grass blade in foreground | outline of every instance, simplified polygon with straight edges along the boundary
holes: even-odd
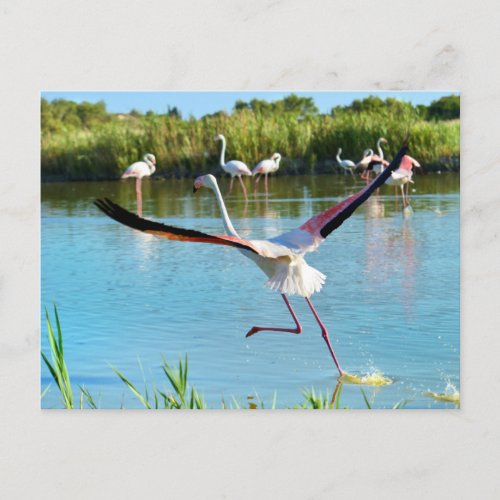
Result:
[[[74,408],[73,394],[68,370],[64,358],[62,331],[56,306],[54,304],[54,310],[57,328],[57,340],[47,309],[46,310],[46,318],[48,333],[49,347],[50,345],[52,363],[42,351],[41,355],[47,367],[59,389],[63,400],[64,407],[68,409]]]

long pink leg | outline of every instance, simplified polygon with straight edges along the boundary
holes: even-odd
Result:
[[[136,179],[136,190],[137,210],[137,215],[142,218],[142,179],[138,177]]]
[[[267,196],[268,193],[268,175],[269,174],[265,173],[265,192]]]
[[[322,322],[318,315],[309,298],[305,297],[306,300],[313,314],[321,329],[322,336],[326,343],[335,364],[341,376],[345,373],[341,368],[330,342],[328,332],[325,326]]]
[[[404,187],[404,185],[401,185],[401,190],[403,202],[403,208],[406,208],[407,203],[406,202]]]
[[[256,179],[255,177],[254,188],[254,196],[256,199],[257,193],[257,185],[260,179],[261,175],[262,174],[257,174]]]
[[[232,190],[233,186],[234,177],[231,176],[230,182],[229,189],[226,196],[230,194]]]
[[[370,171],[367,169],[365,169],[363,173],[361,175],[361,179],[365,180],[366,184],[368,184],[370,179]]]
[[[247,197],[247,193],[246,188],[242,179],[241,175],[238,176],[238,177],[243,190],[244,195],[245,199],[249,198]]]
[[[286,332],[290,333],[299,334],[302,332],[302,328],[294,311],[291,306],[289,301],[285,294],[281,294],[283,299],[285,302],[296,325],[296,329],[288,328],[268,327],[258,326],[254,326],[250,329],[246,335],[246,337],[249,337],[260,331],[271,331]]]

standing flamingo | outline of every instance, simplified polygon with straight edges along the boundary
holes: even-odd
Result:
[[[361,174],[361,178],[365,180],[368,183],[370,179],[370,173],[376,166],[379,173],[384,170],[381,168],[386,166],[390,163],[388,162],[378,155],[374,153],[372,149],[366,149],[363,154],[363,159],[355,166],[357,167],[359,166],[364,167],[363,173]]]
[[[401,161],[400,166],[397,170],[391,172],[391,177],[387,178],[386,184],[395,186],[395,195],[397,200],[397,186],[400,186],[403,202],[403,207],[406,208],[407,204],[408,189],[409,183],[413,183],[412,177],[413,173],[413,167],[420,167],[420,163],[409,155],[404,155]],[[405,184],[407,189],[406,196],[405,195],[404,188]]]
[[[377,175],[382,172],[384,168],[389,162],[384,162],[384,153],[381,146],[382,143],[387,144],[388,142],[384,137],[380,137],[377,142],[378,157],[375,155],[378,160],[370,163],[361,176],[363,179],[368,180],[370,179],[370,172],[373,171]],[[372,157],[373,155],[373,150],[372,149],[366,151],[372,151]]]
[[[276,172],[279,168],[279,163],[281,159],[281,155],[278,153],[274,153],[270,159],[266,159],[259,162],[252,171],[252,176],[257,176],[255,180],[255,191],[256,191],[258,183],[262,175],[264,175],[265,191],[267,195],[268,191],[268,174]]]
[[[154,155],[150,153],[146,153],[143,158],[144,161],[139,161],[132,164],[128,167],[122,175],[120,179],[126,179],[132,177],[136,177],[136,191],[137,213],[142,218],[142,178],[146,176],[150,176],[156,171],[156,159]]]
[[[338,148],[338,151],[336,157],[337,162],[339,166],[343,169],[346,175],[348,171],[352,176],[354,176],[353,169],[355,169],[356,165],[353,161],[345,159],[343,161],[340,157],[341,152],[342,154],[342,148]]]
[[[220,158],[220,165],[226,173],[230,174],[231,177],[229,190],[227,194],[231,193],[233,185],[234,177],[238,177],[242,187],[245,199],[247,199],[247,192],[241,176],[246,175],[251,176],[252,173],[246,164],[240,161],[236,160],[232,160],[226,163],[225,161],[226,139],[222,134],[218,134],[215,139],[217,141],[222,141],[222,148]]]
[[[387,169],[360,191],[308,220],[298,228],[266,240],[247,240],[240,237],[231,223],[215,177],[211,175],[205,175],[195,179],[193,189],[194,193],[203,186],[213,190],[220,208],[224,227],[227,235],[212,235],[194,230],[180,228],[141,218],[124,209],[108,199],[96,200],[95,204],[108,216],[121,223],[137,230],[174,240],[201,242],[236,247],[242,254],[255,262],[268,277],[266,286],[280,293],[292,317],[295,327],[282,327],[254,326],[246,333],[247,338],[261,331],[274,331],[301,334],[302,327],[286,295],[298,295],[304,297],[320,328],[322,336],[341,377],[348,374],[342,369],[332,347],[326,327],[322,322],[310,299],[311,295],[321,290],[326,278],[321,272],[308,265],[303,257],[306,253],[315,251],[328,235],[336,229],[390,177],[392,171],[396,169],[407,148],[405,143]]]

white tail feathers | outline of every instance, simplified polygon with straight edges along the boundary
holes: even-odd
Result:
[[[297,256],[292,262],[288,263],[283,262],[277,265],[275,274],[266,282],[266,286],[272,289],[288,295],[298,295],[308,297],[315,293],[320,291],[326,279],[326,276],[314,268],[308,265],[301,256]]]

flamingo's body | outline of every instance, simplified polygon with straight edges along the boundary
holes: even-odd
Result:
[[[247,196],[247,192],[245,186],[241,177],[242,175],[251,176],[252,173],[246,164],[238,160],[232,160],[226,163],[225,161],[226,139],[221,133],[215,139],[217,142],[218,140],[222,141],[222,146],[220,158],[220,165],[225,172],[231,176],[230,185],[228,193],[229,195],[231,193],[233,185],[234,177],[238,177],[246,200]]]
[[[364,153],[362,160],[355,166],[364,168],[363,174],[362,172],[361,177],[368,182],[370,177],[370,171],[372,171],[376,168],[381,173],[386,166],[390,163],[378,155],[374,153],[372,149],[366,149]]]
[[[342,152],[342,148],[338,148],[338,151],[336,156],[336,160],[339,166],[343,169],[346,175],[348,171],[351,175],[354,175],[353,171],[356,167],[356,165],[353,161],[346,159],[341,160],[340,155]]]
[[[404,155],[401,161],[400,166],[397,170],[391,172],[391,177],[387,178],[386,184],[390,185],[394,185],[395,187],[400,186],[402,195],[404,209],[407,205],[407,199],[408,189],[409,183],[413,183],[412,177],[413,175],[413,167],[420,167],[420,163],[409,155]],[[405,197],[404,186],[406,185],[407,192]],[[396,191],[396,197],[397,195],[397,189]]]
[[[362,179],[369,180],[370,178],[370,172],[374,171],[373,172],[377,175],[383,171],[388,162],[384,160],[384,153],[382,149],[382,143],[387,144],[387,140],[383,137],[380,137],[377,142],[377,146],[378,156],[373,154],[373,150],[365,150],[367,151],[371,151],[371,156],[374,157],[374,161],[371,161],[366,167],[361,176]]]
[[[139,161],[132,164],[128,167],[122,175],[121,178],[124,179],[131,177],[139,178],[141,179],[146,176],[151,176],[156,170],[156,159],[154,155],[150,153],[143,156],[143,161]]]
[[[387,169],[362,190],[310,219],[296,229],[266,240],[247,240],[240,237],[231,223],[221,194],[215,178],[211,175],[200,176],[195,180],[194,187],[195,192],[203,186],[213,189],[222,214],[222,221],[227,235],[210,235],[197,231],[183,229],[140,218],[108,200],[97,200],[96,205],[106,214],[117,221],[132,228],[174,240],[202,242],[235,247],[244,255],[254,261],[268,277],[266,286],[281,293],[295,323],[295,328],[285,328],[254,326],[247,332],[247,337],[264,330],[294,333],[298,334],[302,332],[302,328],[288,300],[287,295],[298,295],[304,297],[320,327],[325,342],[341,376],[344,374],[336,357],[330,342],[327,329],[320,319],[310,300],[311,295],[321,290],[326,278],[324,274],[307,264],[304,257],[306,253],[315,251],[328,235],[340,226],[376,189],[382,185],[397,167],[407,148],[404,145]]]
[[[279,168],[279,163],[281,159],[281,155],[278,153],[274,153],[272,157],[268,159],[263,160],[256,165],[252,171],[252,176],[256,176],[255,185],[255,190],[257,187],[257,185],[262,175],[264,175],[265,188],[266,194],[268,191],[268,174],[275,173]]]
[[[156,159],[154,155],[150,153],[146,153],[143,158],[143,161],[139,161],[132,164],[128,167],[122,175],[120,179],[126,179],[132,177],[136,178],[136,188],[137,210],[138,215],[142,217],[142,177],[150,176],[156,171]]]

